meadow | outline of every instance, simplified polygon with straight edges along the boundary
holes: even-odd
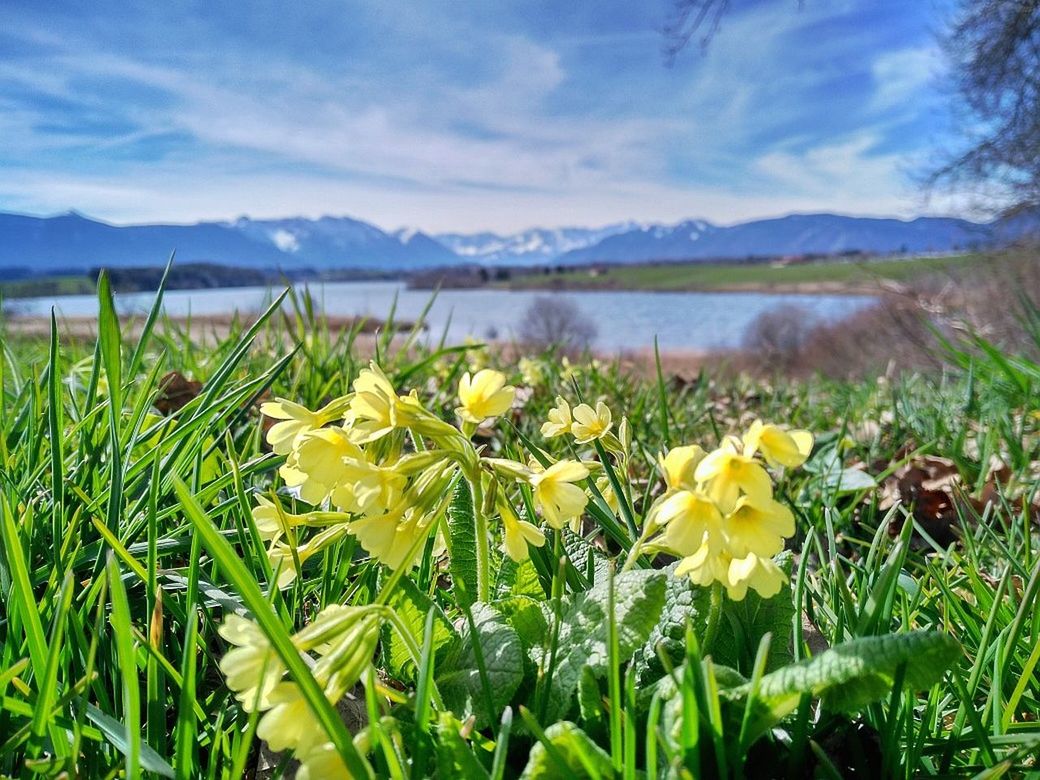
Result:
[[[0,777],[338,778],[951,777],[1040,776],[1040,541],[1036,526],[1040,464],[1039,362],[969,333],[941,340],[942,369],[852,382],[715,375],[708,365],[693,379],[631,373],[615,362],[536,349],[517,361],[477,343],[452,347],[418,330],[364,334],[362,325],[330,326],[305,296],[279,300],[259,318],[235,319],[217,335],[198,324],[166,321],[157,305],[132,338],[122,332],[107,280],[101,278],[98,339],[3,337],[0,374]],[[1040,313],[1027,305],[1020,328],[1040,349]]]

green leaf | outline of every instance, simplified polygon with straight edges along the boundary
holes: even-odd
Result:
[[[591,740],[588,735],[572,722],[561,721],[545,729],[544,736],[551,749],[540,741],[532,747],[527,765],[520,777],[524,780],[551,780],[562,777],[585,778],[609,778],[615,775],[609,754]]]
[[[474,512],[470,485],[466,480],[460,479],[456,483],[452,499],[447,510],[447,523],[449,532],[447,542],[450,553],[450,561],[449,568],[453,581],[462,583],[463,588],[454,588],[453,592],[460,606],[464,608],[473,604],[478,591],[476,574],[477,568]]]
[[[766,665],[766,672],[778,669],[793,660],[792,637],[793,632],[794,606],[789,582],[792,559],[790,553],[784,553],[775,561],[788,576],[787,581],[779,593],[766,600],[750,589],[742,601],[724,600],[720,628],[710,654],[716,663],[732,667],[748,676],[751,672],[760,642],[765,633],[772,633],[772,638]]]
[[[424,629],[428,612],[432,609],[434,613],[432,647],[436,659],[440,650],[447,647],[455,635],[453,627],[439,607],[407,577],[401,579],[395,588],[388,604],[397,614],[404,626],[411,634],[416,645],[422,646],[424,639]],[[415,676],[415,664],[407,645],[388,623],[383,625],[382,632],[382,644],[387,671],[393,676],[403,681],[410,681]]]
[[[475,756],[470,745],[461,735],[462,724],[450,713],[441,713],[437,727],[437,764],[439,777],[487,778],[488,773]]]
[[[607,582],[605,578],[588,591],[564,597],[552,683],[546,718],[556,719],[566,712],[585,666],[589,667],[597,674],[605,674],[607,667]],[[615,578],[615,618],[617,630],[619,663],[625,663],[646,642],[661,613],[665,599],[666,576],[663,572],[650,570],[635,570],[618,574]],[[546,647],[532,647],[531,652],[532,659],[544,669],[548,669],[550,652]],[[551,604],[544,604],[547,622],[553,621]]]
[[[495,591],[500,599],[509,596],[525,596],[540,600],[544,599],[546,594],[542,586],[537,569],[530,558],[520,562],[504,557],[498,570],[495,586]]]
[[[437,683],[446,707],[462,719],[475,714],[477,728],[498,722],[501,710],[510,702],[523,678],[523,647],[519,636],[500,613],[488,605],[477,602],[473,607],[473,618],[486,672],[494,712],[488,712],[488,707],[470,631],[467,627],[451,646],[437,670]]]
[[[109,742],[124,755],[128,755],[130,749],[125,726],[93,705],[87,702],[85,711],[86,717],[95,724]],[[140,767],[148,771],[170,778],[175,776],[173,768],[157,753],[146,744],[142,743],[139,746],[139,759]]]
[[[674,667],[681,663],[686,654],[685,637],[687,622],[689,622],[696,636],[703,636],[706,629],[710,598],[710,589],[697,586],[687,577],[676,577],[673,572],[679,563],[674,563],[665,569],[666,579],[664,607],[645,644],[635,655],[634,666],[638,684],[642,686],[661,678],[666,672],[660,658],[659,651],[669,659]]]
[[[903,684],[909,690],[926,690],[940,681],[945,672],[962,653],[960,646],[951,636],[937,632],[918,631],[861,638],[836,646],[810,659],[787,666],[762,677],[758,687],[754,732],[759,735],[796,708],[802,696],[806,694],[821,698],[825,708],[840,711],[855,711],[890,695],[898,669],[905,665]],[[748,694],[749,685],[733,690],[734,694]]]

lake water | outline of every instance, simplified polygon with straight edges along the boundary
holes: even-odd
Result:
[[[536,297],[548,295],[569,300],[598,324],[595,347],[609,352],[650,347],[656,335],[662,349],[704,349],[739,346],[745,328],[761,313],[789,303],[802,307],[820,321],[836,321],[872,303],[870,296],[808,295],[741,293],[603,291],[544,292],[477,289],[440,291],[427,317],[430,339],[439,339],[446,326],[449,344],[461,342],[465,337],[508,339],[514,336],[528,306]],[[341,282],[309,285],[311,292],[329,315],[367,315],[385,319],[396,297],[398,319],[417,319],[433,293],[408,289],[399,282]],[[165,311],[172,315],[208,315],[242,311],[260,311],[273,299],[270,287],[173,291],[165,294]],[[11,309],[20,314],[48,316],[52,305],[66,317],[96,316],[97,298],[85,295],[11,300]],[[154,299],[153,292],[116,295],[120,313],[146,312]]]

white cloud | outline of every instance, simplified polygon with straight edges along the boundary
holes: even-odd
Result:
[[[911,101],[919,101],[923,91],[938,79],[943,69],[943,62],[940,50],[935,44],[882,52],[872,63],[872,73],[875,84],[875,90],[871,103],[872,109],[881,110],[904,106]]]

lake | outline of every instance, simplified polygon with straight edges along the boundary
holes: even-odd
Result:
[[[509,339],[515,334],[528,306],[535,298],[548,295],[570,300],[599,326],[595,347],[610,352],[651,347],[656,335],[662,349],[706,349],[739,346],[745,327],[761,313],[789,303],[802,307],[820,321],[836,321],[870,304],[874,298],[864,296],[702,292],[579,291],[557,292],[474,289],[440,291],[427,317],[430,339],[438,339],[447,327],[448,343],[458,343],[467,337]],[[308,285],[328,315],[367,315],[385,319],[396,297],[398,319],[411,320],[418,318],[433,293],[408,289],[400,282],[340,282]],[[272,298],[271,287],[170,291],[165,296],[165,311],[171,315],[210,315],[241,311],[261,311]],[[48,316],[52,305],[66,317],[96,316],[97,298],[87,295],[12,300],[9,305],[18,314]],[[146,312],[153,301],[154,293],[117,294],[117,307],[121,313]]]

